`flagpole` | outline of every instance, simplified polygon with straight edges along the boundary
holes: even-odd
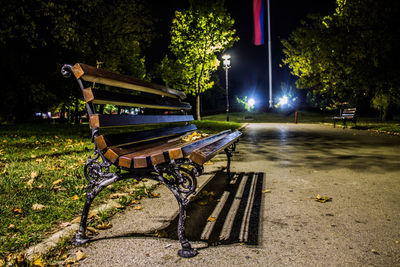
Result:
[[[270,31],[271,33],[270,26],[270,0],[267,0],[267,4],[268,20],[268,51],[269,69],[268,67],[269,73],[269,108],[271,108],[273,107],[272,94],[272,72],[271,53],[271,36]]]

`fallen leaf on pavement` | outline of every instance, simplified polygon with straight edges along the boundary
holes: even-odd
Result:
[[[75,253],[76,257],[76,260],[79,261],[85,259],[86,257],[85,253],[81,252],[83,251],[79,251]]]
[[[211,222],[215,222],[216,220],[216,218],[215,217],[209,216],[207,220],[207,221]]]
[[[135,206],[134,209],[136,210],[140,210],[144,208],[141,206]]]
[[[101,223],[100,224],[95,226],[95,228],[101,230],[108,229],[112,227],[112,225],[109,221],[108,223],[103,222]]]
[[[80,223],[80,221],[81,217],[77,217],[70,222],[72,223]]]
[[[271,193],[271,190],[270,189],[266,189],[261,192],[263,193]]]
[[[168,237],[168,233],[164,230],[161,231],[155,230],[154,234],[153,235],[153,236],[161,238],[165,238]]]
[[[60,227],[64,228],[71,225],[71,223],[69,222],[63,222],[65,223],[61,223],[60,226]]]
[[[375,249],[371,249],[371,252],[377,255],[379,255],[379,254]]]
[[[98,234],[98,231],[94,228],[89,226],[88,225],[87,230],[94,234]]]
[[[319,193],[314,200],[319,202],[323,203],[327,202],[332,201],[332,198],[324,196],[320,196]]]
[[[154,198],[159,198],[160,196],[160,194],[158,193],[150,192],[149,197]]]

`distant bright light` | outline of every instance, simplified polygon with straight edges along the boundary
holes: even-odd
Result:
[[[250,108],[254,108],[255,100],[252,98],[251,97],[248,101],[248,106],[249,104]]]
[[[285,94],[283,97],[279,99],[279,105],[284,105],[288,103],[288,98]]]

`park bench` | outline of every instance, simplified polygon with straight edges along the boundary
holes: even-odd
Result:
[[[227,174],[230,179],[230,158],[242,133],[228,130],[197,140],[188,140],[184,138],[197,129],[195,125],[188,123],[193,120],[193,116],[186,113],[191,110],[191,105],[181,101],[186,97],[183,92],[130,77],[79,63],[74,65],[64,65],[61,71],[64,77],[69,77],[73,74],[81,88],[87,109],[94,147],[94,155],[89,157],[84,167],[84,174],[89,183],[87,187],[86,201],[83,208],[79,230],[74,239],[74,245],[82,245],[89,240],[86,233],[88,214],[91,203],[98,193],[107,186],[117,181],[131,178],[139,181],[146,178],[160,182],[168,187],[172,192],[177,200],[179,207],[178,237],[182,247],[177,253],[182,257],[194,257],[198,252],[193,249],[185,236],[185,225],[186,209],[192,196],[196,194],[197,177],[202,174],[203,164],[220,152],[225,151],[227,158]],[[103,114],[105,104],[118,106],[116,114]],[[143,129],[137,131],[138,127],[142,128],[150,124],[156,129]],[[106,133],[107,128],[117,129],[117,132]],[[116,166],[116,171],[111,171],[111,165]],[[102,90],[93,86],[102,86]],[[136,126],[134,132],[130,126]]]
[[[352,121],[356,126],[356,108],[346,108],[348,109],[344,109],[343,112],[341,112],[340,116],[335,116],[332,118],[334,123],[334,129],[336,126],[336,121],[342,121],[345,129],[347,126],[346,122],[348,121]]]

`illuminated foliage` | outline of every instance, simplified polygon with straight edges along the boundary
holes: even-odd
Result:
[[[302,26],[294,31],[288,40],[283,40],[285,58],[284,56],[283,63],[291,69],[292,74],[298,77],[297,84],[298,88],[308,88],[313,90],[313,94],[326,106],[328,102],[348,102],[352,105],[370,101],[377,96],[384,95],[389,97],[390,103],[394,104],[400,93],[399,66],[399,54],[397,50],[400,33],[400,2],[387,0],[380,1],[370,0],[337,0],[337,7],[333,14],[325,17],[311,16],[308,23],[304,22]]]
[[[196,105],[197,119],[200,120],[200,94],[212,87],[214,83],[211,79],[211,73],[218,68],[219,64],[217,57],[217,53],[223,51],[227,48],[231,47],[238,39],[235,35],[235,29],[233,29],[234,21],[224,7],[221,1],[217,3],[210,1],[192,1],[189,10],[175,11],[175,17],[172,22],[171,33],[171,43],[169,47],[174,59],[170,59],[167,55],[162,61],[160,70],[163,79],[167,85],[183,91],[196,97]]]
[[[148,45],[154,36],[152,29],[153,20],[144,5],[145,1],[141,0],[125,0],[117,1],[95,0],[63,0],[55,1],[33,0],[4,0],[0,7],[0,55],[2,59],[0,66],[0,70],[3,76],[1,82],[3,89],[0,93],[0,116],[9,117],[15,116],[20,119],[34,111],[48,111],[52,106],[70,102],[71,98],[81,97],[80,92],[73,87],[60,76],[60,69],[63,63],[74,63],[78,61],[96,65],[96,61],[103,62],[104,68],[141,78],[145,78],[146,73],[144,64],[145,60],[141,52],[142,47]]]

